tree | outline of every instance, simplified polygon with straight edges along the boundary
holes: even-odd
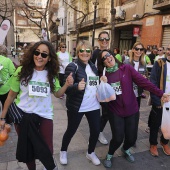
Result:
[[[11,24],[12,23],[11,18],[13,16],[14,6],[14,0],[1,0],[0,3],[0,18],[3,20],[7,19],[10,20]]]
[[[29,21],[34,24],[29,24],[31,29],[32,25],[36,26],[35,25],[40,29],[39,32],[33,31],[39,38],[43,37],[39,34],[44,27],[47,33],[47,38],[49,41],[49,35],[48,24],[49,9],[50,0],[46,0],[46,3],[44,7],[41,6],[41,7],[35,5],[31,5],[27,2],[25,1],[27,0],[23,0],[23,1],[22,5],[20,2],[17,7],[17,8],[21,10],[21,13],[17,14],[23,17],[26,17]]]
[[[114,7],[114,0],[111,0],[111,12],[110,10],[111,14],[111,35],[112,39],[111,37],[110,49],[114,49],[114,45],[115,33],[115,19],[116,9]]]
[[[77,33],[76,44],[78,44],[79,38],[80,30],[82,26],[82,24],[85,19],[89,13],[89,0],[84,0],[84,2],[86,5],[85,10],[86,8],[85,12],[83,11],[78,10],[76,6],[74,5],[69,4],[67,1],[68,0],[63,0],[65,4],[69,6],[69,7],[77,12],[81,13],[83,17],[81,19],[79,24],[77,24],[77,28],[76,33]]]

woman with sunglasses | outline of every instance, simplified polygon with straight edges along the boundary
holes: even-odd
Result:
[[[139,117],[139,109],[135,94],[133,88],[133,82],[144,89],[149,91],[160,97],[165,101],[168,101],[168,95],[165,94],[148,80],[135,70],[131,65],[125,64],[120,63],[108,50],[104,50],[100,52],[98,60],[98,69],[101,73],[106,66],[106,76],[101,76],[101,80],[105,81],[107,79],[108,83],[113,87],[116,93],[116,100],[112,101],[108,103],[109,117],[112,133],[112,138],[110,142],[109,149],[108,153],[104,162],[104,166],[108,168],[112,167],[112,161],[114,152],[120,147],[123,141],[123,145],[121,149],[126,159],[130,162],[134,162],[134,156],[130,153],[129,148],[133,146],[136,142],[137,136]]]
[[[97,68],[95,66],[90,60],[92,53],[92,47],[88,41],[84,40],[79,42],[76,49],[76,54],[78,58],[76,63],[71,63],[66,67],[65,76],[66,77],[72,72],[72,74],[74,81],[73,85],[68,88],[66,92],[67,96],[66,98],[66,102],[68,122],[67,128],[62,140],[62,144],[60,154],[60,163],[66,166],[67,162],[67,154],[68,146],[72,138],[76,132],[81,121],[83,116],[85,115],[87,119],[89,125],[90,131],[88,150],[86,154],[87,159],[91,160],[94,165],[99,165],[100,161],[97,157],[94,151],[98,138],[100,130],[100,105],[96,97],[97,85],[99,84],[99,80]]]
[[[51,93],[53,93],[55,97],[59,97],[63,95],[70,84],[74,83],[71,75],[68,76],[65,83],[63,87],[60,87],[58,78],[59,66],[59,62],[54,49],[51,43],[47,41],[41,41],[36,43],[26,52],[22,62],[22,66],[18,67],[11,80],[11,89],[6,100],[0,119],[0,123],[1,127],[4,127],[6,114],[10,106],[15,102],[15,108],[22,111],[23,115],[21,122],[18,124],[14,124],[16,130],[18,134],[18,142],[16,156],[19,162],[23,162],[26,163],[29,170],[36,170],[35,158],[39,159],[43,164],[45,166],[44,170],[46,169],[50,170],[57,169],[53,159],[53,108],[51,98]]]
[[[132,50],[130,56],[130,58],[124,61],[125,64],[129,64],[133,66],[136,71],[137,71],[146,78],[148,77],[148,73],[146,65],[147,65],[145,59],[144,47],[142,43],[138,42],[137,42],[133,45]],[[135,94],[137,98],[139,108],[140,108],[141,98],[143,93],[143,89],[139,87],[134,83],[133,85]]]

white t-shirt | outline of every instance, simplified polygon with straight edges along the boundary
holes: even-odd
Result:
[[[87,79],[85,91],[83,99],[80,107],[79,112],[86,112],[96,110],[100,108],[100,105],[97,99],[96,95],[97,91],[97,87],[99,84],[99,76],[96,76],[92,70],[89,64],[86,67],[85,71],[87,75]]]
[[[156,56],[154,61],[157,61],[158,59],[165,58],[165,55],[159,56],[161,55],[158,55]]]
[[[52,103],[50,90],[49,87],[49,83],[47,77],[47,72],[46,70],[40,71],[34,70],[34,72],[31,80],[30,81],[28,86],[21,85],[21,84],[18,80],[17,82],[17,77],[15,76],[12,77],[11,89],[16,92],[19,92],[16,99],[15,100],[16,105],[22,110],[27,113],[34,113],[42,117],[49,119],[53,119],[53,107]],[[58,91],[60,88],[59,82],[57,78],[55,81],[55,91]],[[30,95],[30,89],[32,89],[32,91],[41,93],[41,94],[37,96],[33,94]],[[21,68],[18,68],[14,75],[17,75]],[[43,96],[41,95],[45,93],[47,94]]]
[[[65,53],[59,52],[57,54],[59,59],[60,65],[60,72],[61,74],[65,74],[65,69],[70,62],[70,56],[68,52],[63,52]]]
[[[170,91],[170,63],[166,61],[167,67],[167,71],[166,82],[165,93],[168,93],[169,95]]]
[[[134,92],[136,97],[140,97],[138,95],[138,86],[134,83],[133,82],[133,86]],[[139,68],[139,61],[133,61],[135,65],[134,64],[134,68],[137,72]]]

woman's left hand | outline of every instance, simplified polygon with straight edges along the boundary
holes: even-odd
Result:
[[[66,85],[69,86],[73,85],[73,80],[74,82],[72,75],[72,71],[66,79]]]
[[[107,77],[105,76],[101,76],[100,81],[104,81],[102,82],[107,83]]]
[[[170,101],[170,94],[164,93],[161,99],[161,100],[163,103],[168,102]]]

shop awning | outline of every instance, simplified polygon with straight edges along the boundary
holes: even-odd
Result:
[[[128,21],[130,22],[126,22],[118,24],[115,25],[116,28],[128,26],[141,25],[143,25],[143,22],[141,21]]]

